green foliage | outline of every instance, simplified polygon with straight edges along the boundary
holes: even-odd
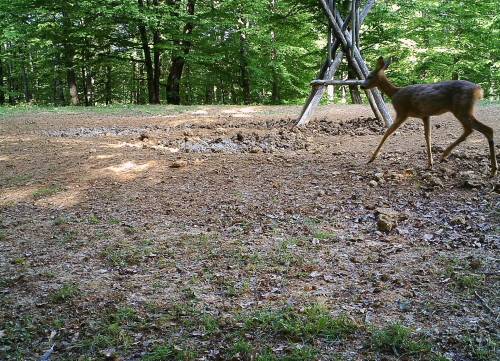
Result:
[[[62,303],[71,301],[73,298],[77,297],[80,293],[80,291],[77,285],[73,284],[64,284],[64,285],[55,291],[50,295],[50,300],[55,303]]]
[[[397,355],[410,355],[414,357],[430,354],[431,350],[431,346],[427,341],[415,338],[412,333],[412,330],[398,323],[394,323],[382,329],[373,331],[371,339],[371,345],[374,350],[381,352]]]
[[[258,314],[246,321],[246,327],[250,329],[257,327],[283,335],[293,340],[310,339],[317,337],[322,337],[333,340],[347,337],[355,332],[358,328],[357,324],[355,323],[346,316],[342,316],[335,318],[330,315],[327,309],[320,305],[312,305],[300,313],[291,309],[286,309],[275,311],[266,311]]]
[[[58,186],[52,185],[52,186],[41,188],[33,192],[33,197],[37,200],[43,198],[52,196],[63,190]]]

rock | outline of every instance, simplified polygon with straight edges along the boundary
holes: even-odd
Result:
[[[459,173],[461,184],[462,187],[470,189],[477,188],[481,188],[482,184],[481,180],[476,177],[472,171],[466,171],[468,172],[463,172]]]
[[[379,230],[383,232],[387,232],[387,233],[394,229],[397,225],[396,221],[392,218],[386,215],[382,214],[380,214],[377,222],[377,226]]]
[[[377,187],[378,185],[377,181],[373,180],[372,179],[369,183],[370,187]]]
[[[477,269],[481,268],[482,264],[481,260],[476,258],[472,258],[469,263],[469,267],[473,270],[479,270]]]
[[[384,178],[384,173],[380,172],[378,172],[374,174],[374,177],[379,181]]]
[[[456,216],[450,220],[450,224],[455,225],[466,225],[466,220],[464,216]]]
[[[261,151],[261,149],[260,148],[255,146],[256,147],[252,147],[249,151],[251,153],[260,153]]]
[[[444,186],[444,185],[441,179],[433,175],[428,175],[425,179],[427,183],[428,186],[434,188],[443,188]]]
[[[386,282],[390,280],[390,276],[387,274],[382,274],[381,276],[380,274],[380,279],[382,282]]]
[[[173,168],[182,168],[187,166],[188,165],[187,161],[183,160],[175,160],[170,167]]]
[[[396,220],[402,219],[406,219],[406,216],[391,208],[381,207],[379,207],[375,209],[375,213],[380,215],[384,215],[395,219]]]

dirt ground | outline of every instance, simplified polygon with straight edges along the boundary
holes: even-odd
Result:
[[[490,178],[487,141],[476,132],[443,163],[438,162],[441,151],[461,134],[460,124],[449,115],[433,118],[433,150],[436,164],[427,172],[422,121],[411,119],[387,142],[377,162],[366,164],[384,131],[365,106],[324,106],[305,130],[292,127],[300,107],[189,107],[150,115],[142,113],[104,114],[86,111],[61,114],[43,112],[16,114],[0,119],[0,360],[39,360],[46,351],[53,360],[397,360],[499,360],[499,307],[500,177]],[[500,144],[500,106],[490,105],[477,109],[478,118],[494,128],[496,144]]]

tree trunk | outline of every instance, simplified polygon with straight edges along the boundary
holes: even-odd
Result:
[[[4,105],[5,103],[5,98],[4,83],[4,79],[3,64],[1,56],[0,59],[0,106]]]
[[[351,97],[352,104],[362,104],[362,100],[361,95],[359,89],[357,85],[349,85],[349,89]],[[356,78],[355,73],[351,70],[353,69],[349,68],[348,73],[348,79],[352,79]]]
[[[74,59],[75,55],[75,51],[72,45],[67,38],[63,43],[64,61],[67,73],[67,83],[69,88],[70,96],[70,105],[78,105],[79,101],[77,83],[77,78],[75,68]],[[66,11],[63,10],[63,24],[65,32],[69,32],[72,26],[70,19]]]
[[[185,63],[185,58],[189,53],[191,49],[192,43],[186,40],[178,41],[173,42],[182,49],[181,50],[180,54],[175,54],[172,56],[170,69],[166,87],[167,93],[167,103],[172,104],[180,104],[181,100],[180,91],[180,85]],[[192,33],[194,26],[193,22],[187,22],[183,30],[184,37],[188,36]],[[187,12],[190,16],[195,14],[195,0],[188,0],[187,7]]]
[[[161,68],[161,64],[160,59],[161,53],[159,47],[160,40],[161,40],[159,31],[155,29],[153,37],[153,46],[154,70],[153,79],[154,83],[153,87],[154,91],[154,100],[153,98],[155,104],[160,104],[160,88]]]
[[[23,60],[22,67],[22,74],[23,86],[23,90],[25,102],[30,103],[32,99],[32,95],[30,89],[29,82],[29,78],[28,74],[26,70],[26,65],[24,61]]]
[[[112,70],[111,65],[107,65],[106,68],[106,76],[105,95],[105,101],[106,105],[108,105],[112,103]]]
[[[81,69],[83,84],[83,88],[84,102],[85,106],[89,106],[90,105],[89,102],[88,85],[87,80],[87,74],[86,70],[84,66],[83,65]]]
[[[73,66],[72,62],[71,65],[68,65],[67,75],[67,79],[70,95],[70,104],[73,105],[78,105],[79,103],[78,91],[77,86],[77,80],[76,73],[73,67]]]
[[[242,95],[244,104],[251,104],[250,84],[249,73],[248,69],[247,46],[247,42],[246,35],[243,30],[243,28],[240,28],[240,65],[239,63],[240,69],[240,85],[242,89]]]
[[[8,101],[10,105],[15,105],[16,101],[13,94],[14,94],[14,90],[15,86],[13,77],[13,73],[12,64],[9,60],[7,63],[7,71],[8,69],[7,78],[8,97]]]
[[[272,77],[272,91],[271,100],[272,104],[279,104],[280,102],[279,84],[278,63],[277,65],[278,57],[278,53],[276,45],[276,33],[274,29],[275,28],[271,28],[271,55]],[[274,15],[276,12],[277,0],[271,0],[271,11]]]
[[[155,98],[154,93],[155,95],[154,82],[154,74],[153,65],[151,57],[151,53],[148,42],[146,27],[140,24],[139,28],[144,56],[146,72],[147,76],[148,96],[148,100],[150,104],[154,104]]]
[[[148,38],[146,26],[142,24],[138,26],[139,30],[140,36],[142,46],[145,64],[147,77],[148,93],[148,102],[151,104],[155,104],[155,87],[154,74],[153,63]],[[142,8],[144,7],[144,0],[138,0],[139,7]]]
[[[170,69],[166,87],[167,95],[167,103],[170,104],[179,105],[181,100],[180,95],[180,83],[185,62],[183,57],[179,56],[172,57]]]

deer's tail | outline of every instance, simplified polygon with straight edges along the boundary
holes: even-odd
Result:
[[[473,94],[475,100],[479,100],[483,98],[484,97],[484,93],[482,88],[479,86],[478,86],[474,89]]]

